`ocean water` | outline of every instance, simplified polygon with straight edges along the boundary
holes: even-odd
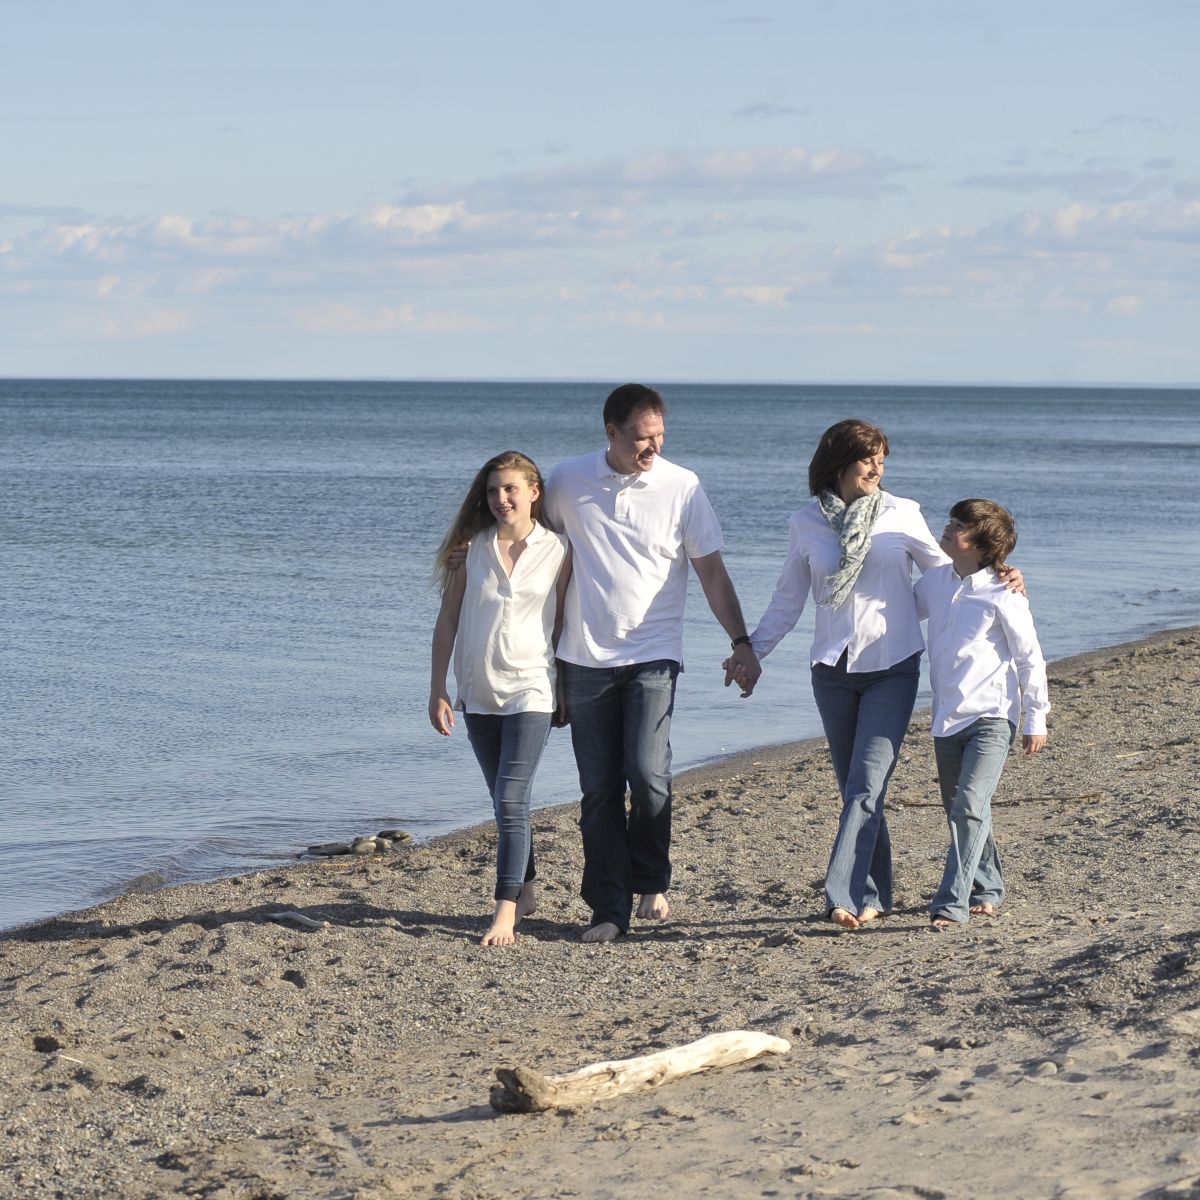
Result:
[[[519,447],[544,466],[602,444],[603,384],[118,382],[0,380],[0,818],[0,928],[79,908],[127,890],[213,877],[289,860],[307,845],[399,824],[421,839],[487,818],[491,806],[464,735],[440,739],[427,725],[428,643],[438,599],[429,579],[432,555],[474,470],[496,450]],[[788,513],[805,501],[806,467],[818,434],[833,421],[856,415],[882,424],[892,441],[885,485],[920,502],[937,530],[950,503],[969,494],[996,498],[1014,510],[1021,531],[1018,552],[1047,657],[1055,658],[1200,620],[1200,391],[1190,390],[679,385],[669,387],[666,456],[700,472],[726,531],[726,559],[752,626],[768,600],[785,551]],[[811,614],[768,660],[759,690],[749,702],[720,687],[726,641],[693,585],[673,739],[677,770],[736,751],[819,733],[806,676]],[[568,733],[553,733],[536,785],[537,804],[576,798]]]

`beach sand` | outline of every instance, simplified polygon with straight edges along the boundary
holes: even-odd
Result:
[[[821,882],[837,815],[836,787],[820,742],[744,755],[677,779],[673,916],[607,946],[581,945],[580,847],[572,805],[535,815],[542,905],[512,948],[478,947],[490,911],[494,840],[486,827],[372,860],[328,860],[136,896],[0,937],[3,1196],[278,1198],[662,1196],[1200,1198],[1200,629],[1174,632],[1051,666],[1051,740],[1042,756],[1010,759],[994,810],[1010,895],[1001,914],[943,934],[929,929],[927,911],[947,846],[926,715],[915,718],[889,799],[898,888],[896,915],[860,932],[841,933],[823,920]],[[787,1055],[703,1075],[575,1111],[499,1116],[487,1105],[495,1067],[524,1063],[548,1074],[683,1043],[709,1032],[743,1028],[778,1034],[793,1043]],[[307,932],[268,918],[292,910],[329,924]]]

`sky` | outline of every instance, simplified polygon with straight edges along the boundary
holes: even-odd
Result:
[[[1200,379],[1200,8],[1193,0],[647,0],[581,4],[527,0],[425,4],[364,2],[7,0],[0,30],[0,376],[970,382],[1197,384]]]

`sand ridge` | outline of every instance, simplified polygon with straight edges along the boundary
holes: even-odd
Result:
[[[478,948],[490,906],[494,835],[481,828],[376,860],[318,862],[131,897],[0,938],[2,1175],[11,1196],[358,1197],[667,1196],[1200,1198],[1200,923],[1196,869],[1200,844],[1200,631],[1193,628],[1051,666],[1051,741],[1041,757],[1011,759],[997,797],[996,828],[1010,891],[1002,914],[944,934],[929,931],[926,912],[946,847],[926,715],[915,718],[889,800],[897,873],[897,914],[861,932],[839,932],[822,919],[821,881],[838,809],[833,776],[819,742],[742,755],[677,780],[673,916],[607,946],[579,944],[587,914],[576,894],[581,864],[574,805],[535,815],[542,903],[513,948]],[[548,1073],[661,1048],[734,1027],[786,1036],[792,1053],[573,1112],[497,1117],[486,1104],[494,1067],[524,1062]],[[299,930],[269,916],[294,910],[328,926]]]

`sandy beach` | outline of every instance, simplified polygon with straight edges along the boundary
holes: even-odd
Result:
[[[581,857],[573,804],[535,814],[542,905],[511,949],[478,947],[490,908],[494,839],[489,827],[368,860],[339,858],[132,897],[0,937],[2,1195],[25,1198],[197,1196],[225,1200],[655,1196],[1150,1198],[1200,1197],[1200,630],[1191,628],[1051,665],[1051,741],[1038,758],[1012,757],[997,796],[996,828],[1010,892],[1003,911],[944,934],[929,929],[927,911],[946,849],[927,714],[915,718],[889,799],[899,887],[895,915],[859,932],[840,932],[823,920],[821,883],[839,805],[822,743],[810,742],[742,756],[677,778],[673,915],[610,945],[582,946]],[[495,1068],[523,1063],[547,1074],[660,1049],[733,1028],[784,1036],[791,1052],[575,1110],[498,1116],[487,1103]],[[271,917],[297,911],[320,926],[306,930]]]

